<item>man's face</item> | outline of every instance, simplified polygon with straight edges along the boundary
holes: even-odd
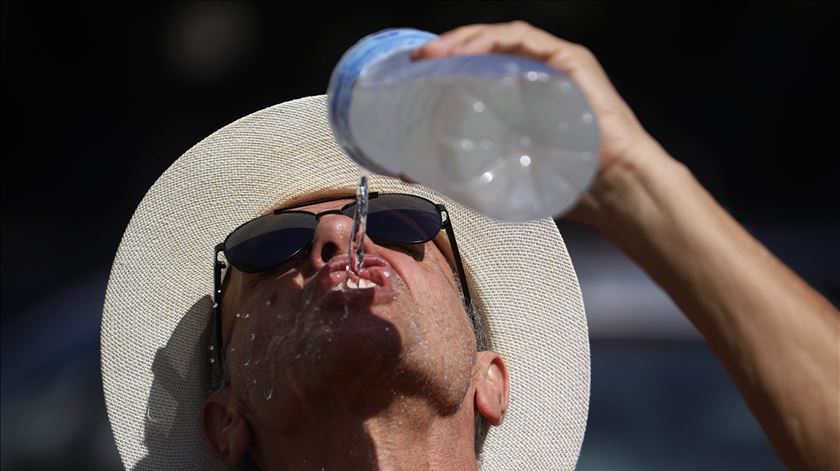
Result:
[[[372,288],[344,291],[335,288],[342,282],[353,221],[346,216],[331,214],[322,216],[314,234],[310,251],[269,272],[249,274],[231,270],[222,305],[231,391],[246,405],[247,413],[257,428],[265,427],[281,431],[295,426],[298,415],[319,407],[323,400],[342,400],[362,414],[374,414],[398,395],[425,397],[443,412],[457,408],[467,393],[475,357],[475,341],[449,262],[434,242],[411,246],[379,245],[366,238],[362,277],[378,285]],[[353,200],[346,199],[295,208],[315,213],[339,208]]]

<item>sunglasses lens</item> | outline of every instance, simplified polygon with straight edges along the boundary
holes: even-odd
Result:
[[[291,212],[277,215],[268,215],[260,217],[241,226],[228,236],[225,242],[225,255],[229,263],[241,271],[251,273],[264,271],[275,267],[290,259],[307,246],[313,237],[316,220],[314,215],[306,213],[297,213]]]
[[[369,234],[373,238],[385,241],[401,243],[422,243],[431,240],[438,233],[442,226],[441,216],[434,204],[422,198],[410,195],[392,194],[385,194],[369,200],[367,225]],[[352,208],[350,208],[352,218]]]

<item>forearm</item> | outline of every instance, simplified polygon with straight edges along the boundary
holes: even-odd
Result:
[[[588,204],[597,206],[597,220],[591,221],[640,265],[664,288],[703,335],[732,377],[783,459],[794,468],[840,469],[837,447],[840,439],[840,335],[837,310],[784,265],[723,210],[684,167],[669,157],[651,140],[635,151],[659,154],[655,158],[628,159],[604,170]],[[645,162],[634,167],[633,161]]]

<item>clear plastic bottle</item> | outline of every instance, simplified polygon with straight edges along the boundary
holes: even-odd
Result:
[[[412,61],[410,52],[437,36],[412,29],[390,29],[363,38],[343,56],[333,72],[328,89],[331,126],[340,145],[357,163],[374,172],[392,176],[403,176],[432,188],[463,204],[496,219],[517,222],[558,215],[570,209],[590,184],[598,167],[599,132],[594,114],[577,86],[561,72],[537,61],[511,55],[490,54]]]

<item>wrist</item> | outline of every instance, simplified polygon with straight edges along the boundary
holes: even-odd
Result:
[[[685,194],[686,187],[694,179],[689,170],[681,163],[670,156],[653,138],[647,136],[631,147],[626,153],[601,168],[595,182],[572,217],[593,226],[611,239],[619,238],[630,235],[660,222],[667,217],[669,203],[678,198],[677,193]]]

